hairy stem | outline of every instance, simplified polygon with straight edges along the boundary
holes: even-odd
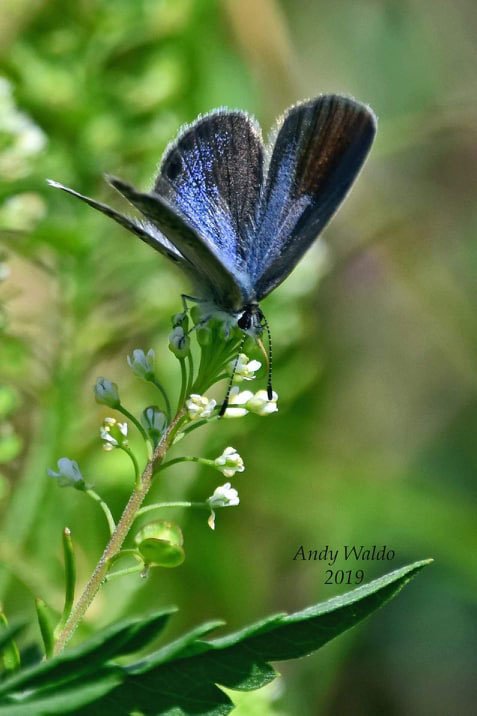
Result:
[[[185,413],[185,409],[181,408],[178,412],[155,449],[142,474],[140,482],[134,490],[112,535],[105,549],[64,627],[58,636],[54,650],[54,654],[59,654],[65,647],[93,601],[108,571],[111,561],[118,553],[150,488],[155,468],[163,459],[173,440],[177,428]]]

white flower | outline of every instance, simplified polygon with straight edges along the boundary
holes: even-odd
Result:
[[[215,513],[213,508],[234,506],[239,504],[240,500],[239,499],[237,490],[231,487],[231,483],[225,483],[224,485],[217,487],[212,496],[208,498],[207,502],[211,508],[211,513],[208,519],[208,525],[213,531],[215,528]]]
[[[217,457],[214,461],[215,466],[224,476],[229,478],[234,476],[236,472],[243,472],[245,468],[243,460],[237,451],[232,447],[226,447],[221,456]]]
[[[239,499],[237,490],[231,487],[231,483],[229,482],[216,488],[213,494],[207,501],[211,507],[225,507],[238,505],[240,501]]]
[[[229,393],[228,406],[224,415],[225,418],[232,418],[245,416],[248,412],[246,405],[249,400],[253,398],[253,393],[250,391],[244,391],[240,392],[238,386],[234,386]]]
[[[210,400],[205,396],[197,394],[191,394],[187,400],[186,405],[189,417],[192,421],[193,420],[211,417],[216,405],[216,400]]]
[[[278,397],[276,392],[272,392],[272,399],[269,400],[267,390],[259,390],[254,394],[250,391],[239,391],[238,386],[234,386],[230,392],[228,404],[224,417],[229,418],[241,417],[247,414],[249,411],[260,416],[266,416],[278,411],[277,403]]]
[[[59,485],[62,487],[74,487],[80,490],[86,489],[86,485],[77,462],[68,458],[64,457],[59,459],[57,463],[58,467],[58,473],[50,469],[47,470],[49,476],[57,480]]]
[[[103,424],[100,428],[100,436],[103,441],[103,449],[107,452],[119,447],[128,447],[128,441],[127,439],[128,429],[127,423],[118,423],[115,418],[107,417],[103,420]]]
[[[262,365],[260,361],[254,360],[250,360],[247,355],[242,353],[238,357],[237,359],[231,361],[228,365],[228,371],[229,375],[234,374],[234,382],[239,383],[243,381],[249,381],[255,378],[255,372],[259,370]]]
[[[247,409],[256,414],[262,416],[266,416],[278,411],[277,403],[278,397],[277,393],[273,391],[271,400],[268,398],[268,394],[266,390],[259,390],[252,398],[247,401],[246,405]]]

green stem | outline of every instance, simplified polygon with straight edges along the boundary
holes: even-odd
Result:
[[[110,567],[120,559],[124,557],[133,557],[138,560],[143,564],[143,559],[141,555],[137,549],[129,548],[131,549],[123,549],[114,556],[110,561]]]
[[[179,501],[174,502],[156,503],[143,507],[136,513],[136,518],[147,513],[158,509],[169,508],[193,508],[210,510],[210,505],[206,502],[199,502]]]
[[[156,470],[156,473],[172,466],[179,463],[184,462],[199,462],[201,459],[197,457],[189,456],[181,456],[183,457],[178,457],[170,460],[164,463],[160,467],[160,469]]]
[[[144,571],[144,564],[139,564],[131,567],[115,571],[108,574],[104,577],[104,582],[108,582],[116,578],[129,575],[135,573]]]
[[[141,424],[134,415],[127,410],[121,403],[116,409],[120,412],[132,422],[138,430],[146,443],[147,446],[150,446],[150,439],[147,433]]]
[[[122,446],[121,448],[130,458],[133,464],[135,473],[135,488],[136,490],[140,488],[141,480],[141,474],[138,462],[133,452],[127,447]]]
[[[188,358],[189,368],[189,374],[186,393],[186,397],[190,395],[193,382],[194,374],[194,364],[192,352],[190,351],[187,357]]]
[[[165,405],[165,409],[168,421],[170,423],[172,412],[171,405],[167,393],[160,382],[155,378],[151,381],[160,392],[163,398]]]
[[[183,405],[186,395],[188,380],[186,366],[185,359],[181,358],[179,359],[181,370],[181,387],[178,405],[178,408]]]
[[[185,413],[185,409],[183,407],[177,414],[167,429],[146,465],[142,475],[139,488],[133,491],[114,532],[85,587],[55,645],[55,654],[61,653],[72,636],[98,592],[110,566],[110,561],[121,549],[122,545],[151,486],[155,466],[161,463],[174,438],[177,429]]]
[[[90,489],[86,489],[85,492],[88,496],[99,504],[104,513],[106,517],[111,535],[113,534],[116,528],[116,525],[111,512],[108,506],[102,499],[94,490]]]
[[[219,415],[213,415],[215,416],[194,422],[184,429],[182,432],[184,436],[197,429],[209,423],[214,421],[219,420]]]

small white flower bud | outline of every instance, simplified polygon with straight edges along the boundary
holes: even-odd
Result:
[[[216,467],[224,476],[229,478],[234,476],[236,472],[243,472],[245,468],[243,460],[237,451],[232,447],[227,447],[220,456],[215,459],[214,464]]]
[[[146,355],[142,349],[134,349],[132,355],[132,356],[127,355],[127,362],[135,375],[147,381],[154,378],[154,368],[155,354],[153,349],[150,349]]]
[[[153,441],[156,446],[167,425],[167,416],[156,406],[152,405],[145,408],[140,419],[141,423]]]
[[[255,372],[259,370],[262,365],[260,361],[254,360],[250,360],[247,355],[242,353],[238,357],[238,358],[229,362],[227,369],[229,375],[234,374],[234,382],[239,383],[243,381],[249,381],[255,378]]]
[[[206,396],[202,396],[198,394],[191,394],[187,400],[186,405],[189,417],[192,421],[193,420],[211,417],[216,405],[216,400],[209,400]]]
[[[271,400],[270,401],[266,390],[260,390],[247,401],[246,405],[247,409],[251,412],[261,416],[266,416],[278,411],[277,403],[278,397],[277,393],[273,392]]]
[[[120,403],[119,393],[117,384],[103,377],[98,378],[94,387],[94,391],[96,402],[106,405],[111,408],[115,408],[119,407]]]
[[[59,486],[64,487],[73,487],[80,490],[84,490],[86,485],[77,462],[68,458],[64,457],[58,460],[57,464],[58,468],[58,473],[50,469],[47,470],[48,475],[58,481]]]
[[[169,336],[169,348],[177,358],[184,358],[190,353],[190,339],[182,326],[176,326]]]
[[[253,398],[253,393],[250,391],[240,391],[238,386],[234,386],[231,390],[229,395],[228,406],[224,415],[225,418],[235,418],[245,416],[248,411],[246,405],[249,400]]]

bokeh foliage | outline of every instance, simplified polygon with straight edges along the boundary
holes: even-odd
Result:
[[[475,159],[476,93],[475,57],[476,15],[472,0],[338,3],[236,0],[92,0],[75,3],[3,0],[0,29],[0,161],[0,228],[2,232],[0,315],[0,450],[3,517],[0,586],[8,614],[33,614],[33,594],[60,608],[62,528],[68,524],[76,540],[82,580],[98,555],[108,533],[101,514],[73,491],[60,491],[45,475],[61,454],[78,459],[84,473],[119,511],[131,483],[126,457],[100,452],[97,427],[105,414],[92,401],[91,384],[104,373],[120,384],[129,408],[139,410],[152,400],[127,372],[125,357],[134,347],[155,347],[164,383],[177,385],[176,365],[166,346],[170,315],[180,309],[179,293],[187,286],[162,259],[101,216],[47,188],[44,178],[52,177],[89,194],[115,202],[100,176],[107,171],[148,187],[163,150],[181,124],[218,105],[239,106],[257,114],[265,129],[289,102],[324,91],[343,91],[370,103],[381,119],[377,144],[349,202],[326,232],[328,252],[321,245],[264,305],[274,337],[274,381],[282,401],[279,415],[221,424],[196,440],[195,450],[212,457],[232,443],[245,459],[247,470],[238,480],[242,506],[222,515],[213,535],[201,515],[177,514],[184,528],[187,560],[174,574],[157,572],[142,586],[132,579],[106,586],[89,616],[85,631],[125,614],[176,603],[181,607],[176,629],[221,616],[234,628],[274,610],[297,609],[335,592],[323,584],[324,565],[292,562],[298,545],[386,544],[397,552],[394,567],[430,555],[437,565],[387,610],[308,661],[286,668],[286,691],[270,694],[283,714],[424,714],[471,713],[474,701],[476,589],[477,360]],[[160,496],[179,499],[216,487],[216,475],[187,466],[168,473]],[[369,578],[386,571],[381,564],[364,565]]]

